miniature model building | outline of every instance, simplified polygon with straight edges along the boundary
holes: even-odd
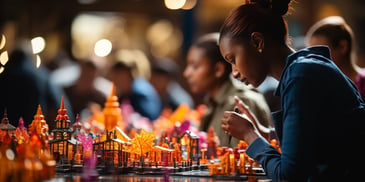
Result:
[[[102,115],[92,118],[104,126],[96,134],[85,125],[88,121],[80,122],[77,114],[75,123],[71,123],[64,105],[63,96],[55,121],[55,127],[49,136],[47,123],[43,116],[41,107],[39,104],[33,120],[28,129],[24,126],[24,122],[21,117],[17,128],[9,124],[6,111],[0,125],[0,157],[0,166],[6,165],[10,163],[21,162],[20,169],[8,168],[0,172],[0,182],[7,178],[11,175],[24,169],[25,173],[24,177],[38,181],[54,178],[56,172],[75,172],[82,173],[85,179],[99,174],[132,173],[138,174],[142,171],[146,172],[159,173],[163,171],[177,172],[193,170],[208,170],[210,175],[239,175],[260,173],[260,166],[245,154],[247,144],[241,141],[236,148],[218,147],[218,139],[213,129],[209,129],[205,140],[194,130],[189,120],[190,109],[183,105],[175,111],[160,117],[158,121],[165,128],[156,135],[156,131],[147,131],[143,129],[138,130],[134,128],[128,130],[123,120],[122,112],[113,86],[111,92],[104,105]],[[31,165],[44,165],[43,169],[27,168],[24,164],[24,160],[32,161]],[[280,151],[277,141],[272,139],[271,144]],[[14,153],[13,158],[9,158],[5,153],[9,150]],[[196,111],[193,118],[199,118]],[[41,173],[44,177],[39,177]]]
[[[72,163],[71,163],[74,159],[74,155],[76,154],[77,146],[77,142],[75,138],[71,138],[72,131],[71,127],[71,123],[67,114],[67,111],[64,106],[64,101],[62,96],[61,104],[59,110],[58,109],[58,114],[55,120],[55,129],[52,131],[53,135],[53,139],[49,140],[50,150],[53,156],[58,163],[57,167],[61,168],[61,170],[70,170],[71,168]],[[79,150],[82,150],[82,147],[79,147]]]

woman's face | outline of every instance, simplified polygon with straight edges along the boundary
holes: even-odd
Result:
[[[184,76],[187,80],[187,82],[189,85],[191,92],[198,94],[208,92],[216,83],[215,77],[214,66],[210,65],[212,64],[210,60],[205,56],[205,49],[193,46],[189,50],[187,56],[187,65],[184,71]]]
[[[267,66],[262,54],[250,43],[249,44],[239,43],[237,41],[233,41],[231,38],[226,36],[222,38],[219,44],[221,52],[226,61],[232,65],[232,74],[234,78],[239,79],[242,83],[243,81],[246,85],[250,84],[254,86],[254,87],[258,87],[265,79],[267,75]]]

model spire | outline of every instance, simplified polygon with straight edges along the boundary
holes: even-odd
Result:
[[[67,114],[67,111],[64,106],[64,98],[62,95],[60,107],[58,111],[58,114],[56,118],[56,128],[60,128],[69,129],[70,127],[70,122],[69,118]]]
[[[42,112],[41,106],[39,105],[38,104],[37,112],[35,116],[34,115],[34,120],[32,122],[29,127],[29,132],[33,134],[43,135],[47,135],[48,131],[48,126],[45,120],[44,121],[44,116]]]
[[[62,96],[60,107],[58,111],[58,116],[57,114],[56,120],[67,120],[65,121],[69,120],[69,118],[67,114],[67,111],[64,106],[64,97]]]
[[[120,106],[119,108],[119,103],[118,98],[116,95],[115,86],[113,82],[112,84],[112,88],[111,93],[107,99],[103,111],[104,117],[104,121],[105,129],[109,131],[113,130],[122,120],[122,116]]]
[[[13,125],[12,126],[9,122],[7,115],[7,110],[5,108],[4,112],[4,115],[1,121],[0,125],[0,129],[4,131],[14,131],[16,129]]]
[[[20,117],[18,124],[18,128],[21,130],[27,130],[27,129],[24,125],[24,121],[23,117]]]
[[[16,138],[18,142],[18,144],[20,144],[27,143],[29,140],[29,136],[27,130],[27,128],[25,128],[23,119],[21,116],[18,123],[18,126],[15,131],[14,133],[15,133]]]

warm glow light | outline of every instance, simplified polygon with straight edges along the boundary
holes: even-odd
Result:
[[[318,16],[317,19],[321,19],[326,17],[336,15],[340,15],[341,17],[341,12],[338,7],[333,5],[334,4],[325,4],[320,7],[318,12],[321,12],[316,16]]]
[[[147,31],[146,36],[147,34],[147,40],[152,44],[159,44],[164,42],[167,41],[173,32],[174,27],[173,27],[172,23],[167,20],[159,20],[148,28]]]
[[[197,0],[186,0],[185,4],[183,5],[182,9],[187,10],[189,10],[195,7],[197,3]]]
[[[14,160],[15,156],[14,152],[10,149],[7,149],[6,152],[6,158],[7,156],[8,160],[12,160],[10,161]]]
[[[41,59],[39,55],[36,55],[36,68],[39,68],[41,64]]]
[[[179,9],[183,7],[186,1],[187,0],[164,0],[165,6],[169,9],[176,10],[174,9]]]
[[[1,65],[6,66],[4,65],[8,62],[9,56],[8,58],[8,53],[9,52],[5,51],[1,53],[0,56],[0,61]]]
[[[4,71],[4,67],[1,66],[0,69],[0,74]]]
[[[100,57],[104,57],[110,54],[110,53],[112,49],[112,44],[109,40],[105,39],[102,39],[100,40],[95,43],[94,50],[95,54]]]
[[[30,159],[24,159],[24,168],[27,170],[31,170],[32,168],[32,163]]]
[[[5,35],[2,34],[0,41],[0,50],[3,49],[6,43],[6,40]]]
[[[33,53],[33,54],[37,54],[41,52],[42,52],[45,47],[45,42],[44,38],[40,37],[36,37],[32,39],[31,42]]]

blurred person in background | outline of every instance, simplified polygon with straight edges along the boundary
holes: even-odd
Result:
[[[37,69],[34,61],[31,46],[29,41],[22,41],[19,46],[15,47],[13,51],[10,53],[9,60],[5,65],[5,69],[3,73],[0,74],[0,83],[1,87],[0,92],[0,115],[2,116],[6,108],[7,115],[11,124],[17,127],[20,117],[22,117],[24,121],[24,126],[28,127],[33,120],[37,110],[38,105],[40,105],[42,110],[43,115],[44,115],[50,130],[54,129],[54,121],[56,117],[63,95],[64,99],[65,107],[66,108],[71,121],[74,121],[73,112],[68,98],[61,87],[55,84],[51,80],[49,71],[41,65]]]
[[[239,140],[235,138],[231,139],[221,128],[221,120],[223,117],[224,111],[229,110],[233,111],[235,106],[234,97],[235,95],[244,101],[256,115],[258,120],[265,129],[265,133],[269,137],[269,128],[272,128],[270,109],[265,100],[264,96],[256,89],[250,86],[242,85],[243,84],[238,85],[232,80],[231,73],[232,69],[230,64],[223,58],[219,50],[218,41],[219,33],[212,33],[200,37],[189,49],[187,55],[187,64],[184,73],[191,90],[195,94],[205,94],[204,103],[206,104],[207,108],[206,112],[202,118],[199,128],[199,130],[207,132],[211,126],[219,139],[219,146],[236,147],[239,142]]]
[[[115,84],[116,89],[116,93],[121,103],[126,101],[130,103],[134,110],[151,121],[153,121],[158,118],[162,111],[162,106],[159,95],[156,90],[148,80],[148,79],[140,75],[137,66],[137,60],[133,59],[130,61],[116,59],[111,66],[107,73],[106,78]]]
[[[99,90],[95,86],[95,81],[99,75],[99,70],[97,66],[92,60],[87,59],[85,60],[78,60],[79,67],[79,71],[78,78],[70,85],[64,86],[64,90],[70,101],[73,110],[75,114],[80,114],[80,118],[89,118],[92,114],[89,107],[95,107],[92,105],[97,104],[99,108],[103,107],[106,100],[106,95]]]
[[[160,97],[162,104],[163,109],[165,108],[170,109],[173,111],[180,105],[183,103],[189,104],[190,108],[194,108],[194,104],[193,99],[189,93],[177,82],[177,77],[180,72],[176,63],[172,60],[168,58],[164,58],[156,60],[152,63],[152,68],[150,82],[155,88]]]
[[[351,28],[341,16],[331,16],[320,20],[310,27],[307,33],[306,37],[308,46],[321,45],[327,45],[330,49],[332,59],[345,75],[349,77],[356,85],[358,89],[363,100],[365,100],[365,69],[360,67],[356,65],[355,61],[356,57],[355,40],[355,36]]]

